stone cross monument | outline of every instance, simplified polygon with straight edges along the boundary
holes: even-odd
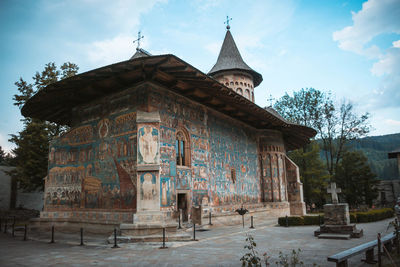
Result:
[[[338,198],[337,193],[341,193],[341,189],[340,188],[336,188],[336,183],[332,182],[330,186],[331,187],[327,189],[327,192],[331,194],[332,198],[332,203],[334,204],[338,204],[339,202],[338,203]]]
[[[363,230],[358,230],[354,224],[350,224],[349,208],[347,203],[339,203],[337,194],[341,193],[341,189],[336,187],[336,183],[332,182],[329,188],[327,188],[327,192],[332,195],[332,204],[328,204],[324,205],[324,225],[321,225],[319,230],[315,231],[314,235],[320,238],[337,239],[348,239],[352,237],[361,237],[363,234]]]

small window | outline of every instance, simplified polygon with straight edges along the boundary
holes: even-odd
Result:
[[[238,94],[243,95],[243,92],[241,88],[238,88],[237,91]]]
[[[176,154],[176,161],[178,166],[190,166],[190,145],[189,145],[187,136],[182,132],[184,131],[178,131],[176,135],[176,142],[175,146]]]
[[[231,177],[232,183],[235,183],[236,181],[236,172],[234,168],[231,168]]]
[[[250,93],[249,89],[246,89],[245,92],[245,97],[248,99],[250,99]]]

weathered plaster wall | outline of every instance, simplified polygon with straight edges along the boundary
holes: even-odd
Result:
[[[215,206],[245,203],[256,203],[260,201],[260,183],[258,177],[257,139],[251,130],[237,122],[177,95],[161,89],[154,89],[149,92],[150,105],[159,110],[161,119],[160,152],[161,174],[160,178],[161,208],[173,208],[177,201],[176,196],[177,192],[188,191],[191,201],[190,205],[198,205],[211,202]],[[175,145],[176,133],[179,129],[188,132],[191,155],[190,166],[176,166],[176,150]],[[233,168],[236,174],[235,182],[231,177]]]
[[[136,179],[137,138],[136,119],[136,107],[145,102],[143,95],[139,94],[134,90],[129,90],[121,94],[114,95],[77,108],[74,115],[75,119],[75,126],[63,136],[52,141],[50,145],[48,176],[46,180],[45,197],[45,211],[60,210],[83,210],[87,209],[114,210],[127,210],[134,211],[136,207],[136,196],[137,192]]]

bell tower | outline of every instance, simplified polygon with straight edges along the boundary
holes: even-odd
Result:
[[[237,47],[230,31],[229,19],[227,16],[226,27],[227,31],[216,63],[208,74],[218,81],[249,100],[255,103],[254,94],[254,88],[258,86],[263,80],[262,75],[250,68],[243,60]]]

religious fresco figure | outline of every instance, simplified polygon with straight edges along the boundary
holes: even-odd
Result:
[[[152,163],[156,163],[157,161],[158,149],[158,131],[157,129],[150,126],[146,126],[142,128],[141,128],[139,132],[139,150],[140,154],[142,157],[143,163],[147,164]]]

